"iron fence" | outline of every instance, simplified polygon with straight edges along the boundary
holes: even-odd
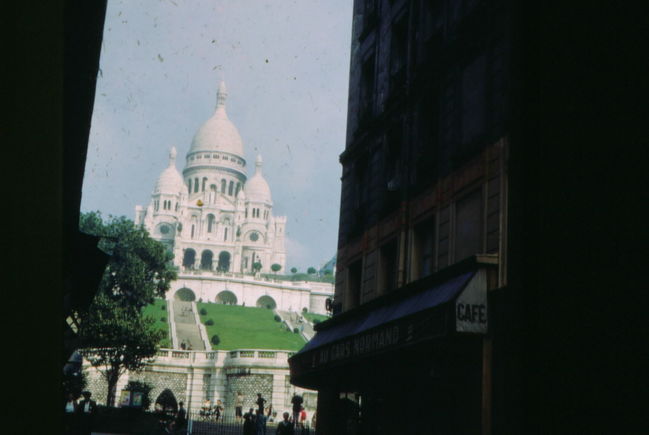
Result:
[[[187,428],[187,435],[243,435],[243,419],[239,420],[235,417],[230,415],[222,415],[218,416],[212,413],[190,412]],[[269,418],[266,423],[266,430],[265,435],[275,435],[277,426],[281,419]],[[308,427],[295,429],[295,435],[310,435],[316,433]]]

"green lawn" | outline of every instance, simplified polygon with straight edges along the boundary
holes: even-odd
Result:
[[[156,329],[164,331],[165,337],[160,342],[160,347],[165,348],[170,348],[171,346],[169,335],[169,330],[167,321],[168,313],[166,309],[162,309],[163,306],[166,307],[167,301],[163,299],[156,299],[152,305],[145,306],[143,309],[143,314],[152,318],[156,321],[153,326]],[[164,317],[165,321],[160,320]]]
[[[329,319],[329,316],[313,313],[308,312],[302,314],[304,318],[313,323],[314,320],[318,320],[321,322],[325,320]]]
[[[198,310],[205,309],[208,314],[199,316],[203,324],[209,319],[213,319],[214,325],[205,325],[210,340],[214,334],[219,336],[221,342],[217,345],[211,345],[214,350],[249,349],[272,349],[296,351],[304,347],[305,341],[299,334],[287,331],[282,323],[275,321],[272,310],[262,308],[206,303],[197,303]]]

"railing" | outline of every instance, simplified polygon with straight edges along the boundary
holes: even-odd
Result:
[[[233,416],[220,414],[217,419],[217,414],[212,410],[207,411],[193,411],[188,414],[188,418],[187,433],[193,435],[214,435],[237,434],[243,433],[244,418],[238,419]],[[263,432],[267,435],[275,435],[277,426],[282,419],[280,412],[275,412],[274,415],[266,416],[266,430]],[[307,420],[305,429],[296,427],[295,434],[313,434],[314,430],[310,426],[310,421]],[[256,424],[253,418],[253,428]]]
[[[227,365],[236,364],[237,360],[245,359],[244,365],[254,364],[254,359],[259,359],[268,362],[273,361],[279,365],[284,365],[289,357],[295,354],[295,352],[283,350],[264,350],[244,349],[228,351],[196,351],[169,349],[159,349],[156,354],[156,358],[171,360],[176,360],[180,363],[184,364],[188,363],[215,362],[220,361]]]

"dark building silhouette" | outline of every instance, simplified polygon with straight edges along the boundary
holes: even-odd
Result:
[[[595,83],[613,70],[598,70],[619,47],[599,35],[583,13],[569,8],[541,10],[505,1],[358,0],[354,3],[346,148],[339,158],[343,168],[335,298],[332,304],[333,318],[316,326],[316,337],[290,360],[293,384],[319,390],[318,433],[422,434],[563,433],[573,428],[602,430],[606,422],[618,429],[638,422],[641,412],[636,405],[609,404],[613,391],[639,391],[629,377],[614,370],[615,352],[633,349],[633,334],[613,334],[605,308],[616,307],[617,301],[602,301],[599,294],[624,287],[620,275],[604,265],[612,247],[617,265],[631,266],[630,252],[619,248],[629,234],[596,211],[598,206],[614,198],[613,188],[597,176],[598,169],[621,178],[629,161],[610,147],[603,155],[591,148],[613,133],[635,135],[637,130],[613,128],[623,117],[605,115],[622,88]],[[612,14],[606,25],[617,26]]]

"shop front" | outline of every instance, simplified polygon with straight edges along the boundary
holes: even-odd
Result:
[[[343,313],[318,326],[316,336],[299,352],[289,359],[292,384],[318,390],[317,434],[488,434],[490,407],[490,343],[488,335],[488,313],[487,294],[496,281],[497,265],[493,259],[471,258],[425,280],[419,281],[352,310]]]

